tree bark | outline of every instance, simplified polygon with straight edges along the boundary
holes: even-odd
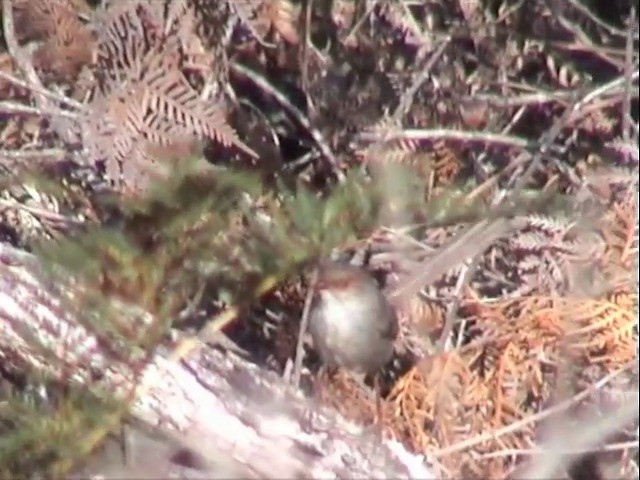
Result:
[[[109,392],[124,400],[131,398],[130,415],[152,430],[173,439],[208,461],[223,458],[234,461],[236,477],[273,478],[434,478],[422,457],[410,453],[398,442],[383,440],[288,387],[278,376],[237,356],[206,346],[178,361],[172,361],[158,351],[143,361],[123,360],[67,307],[62,292],[73,292],[74,286],[71,279],[63,289],[49,281],[36,257],[0,242],[0,360],[4,368],[20,372],[38,372],[64,384],[79,386],[99,395]],[[195,470],[188,474],[183,470],[177,475],[199,477]],[[149,474],[153,475],[151,462],[147,456]],[[207,466],[210,474],[215,467],[210,462]]]

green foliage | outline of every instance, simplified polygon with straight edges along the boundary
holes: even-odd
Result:
[[[273,188],[265,187],[259,176],[243,172],[211,169],[204,174],[180,174],[153,189],[148,197],[121,201],[105,225],[92,225],[74,237],[39,245],[35,249],[53,274],[78,280],[73,302],[82,304],[76,310],[91,328],[123,348],[136,347],[149,348],[162,337],[183,308],[204,288],[209,298],[223,299],[233,304],[246,303],[255,298],[257,288],[265,278],[273,276],[283,279],[307,263],[327,254],[333,249],[367,236],[376,225],[386,192],[361,174],[351,174],[345,182],[324,196],[300,184],[291,189],[278,182]],[[156,319],[148,324],[138,315],[139,320],[123,322],[122,317],[132,318],[132,311],[148,312]]]
[[[56,400],[49,399],[45,401],[32,390],[5,398],[0,404],[0,478],[18,478],[19,472],[39,473],[45,478],[57,478],[55,468],[62,463],[74,463],[84,448],[85,436],[90,432],[101,428],[107,418],[115,412],[121,410],[121,406],[104,396],[99,399],[92,395],[75,391],[63,393],[59,391]]]

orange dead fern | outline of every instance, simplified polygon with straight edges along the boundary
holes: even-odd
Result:
[[[455,180],[462,167],[462,162],[460,156],[455,149],[447,145],[447,142],[441,139],[436,140],[431,146],[425,145],[418,141],[410,139],[401,139],[390,141],[385,141],[373,148],[364,149],[358,152],[364,162],[399,164],[410,168],[430,185],[434,184],[449,185]],[[368,130],[382,140],[396,132],[401,130],[397,123],[388,118],[384,118]]]
[[[587,369],[597,365],[604,372],[612,371],[635,359],[636,347],[633,331],[637,322],[632,309],[626,308],[636,300],[620,295],[607,298],[554,297],[534,296],[488,304],[477,304],[474,310],[473,327],[478,340],[455,351],[427,358],[398,381],[390,395],[388,408],[396,412],[394,433],[417,451],[426,452],[438,448],[445,452],[469,438],[480,437],[491,431],[503,431],[500,435],[452,452],[441,458],[442,463],[456,474],[486,476],[497,471],[505,472],[512,466],[510,457],[478,459],[482,455],[501,450],[530,448],[536,438],[536,423],[524,421],[538,412],[552,400],[560,372],[568,365],[577,378]]]

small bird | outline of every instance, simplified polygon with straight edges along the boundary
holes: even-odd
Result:
[[[394,309],[379,288],[376,281],[367,271],[352,265],[334,262],[328,262],[321,265],[318,270],[317,291],[311,306],[309,321],[309,331],[316,349],[325,365],[329,367],[341,367],[357,375],[376,374],[393,356],[393,345],[398,333],[398,320]]]

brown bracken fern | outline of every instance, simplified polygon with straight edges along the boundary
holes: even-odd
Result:
[[[226,123],[224,107],[219,99],[209,99],[199,93],[189,82],[182,69],[184,63],[190,59],[188,45],[181,41],[188,36],[173,34],[186,26],[193,25],[191,12],[181,4],[173,3],[165,10],[162,2],[129,1],[115,3],[98,30],[98,42],[95,73],[98,83],[83,125],[84,144],[92,161],[103,161],[108,176],[135,190],[146,190],[152,177],[164,177],[170,167],[164,161],[162,166],[155,155],[163,146],[170,149],[175,145],[206,138],[214,140],[226,146],[235,146],[249,154],[255,154],[238,139],[235,131]]]
[[[15,2],[16,32],[18,39],[22,42],[33,40],[40,40],[42,44],[34,51],[34,66],[45,74],[45,80],[70,80],[75,79],[84,65],[88,64],[91,60],[93,37],[90,31],[80,18],[86,16],[90,10],[87,4],[82,0],[20,0]]]

